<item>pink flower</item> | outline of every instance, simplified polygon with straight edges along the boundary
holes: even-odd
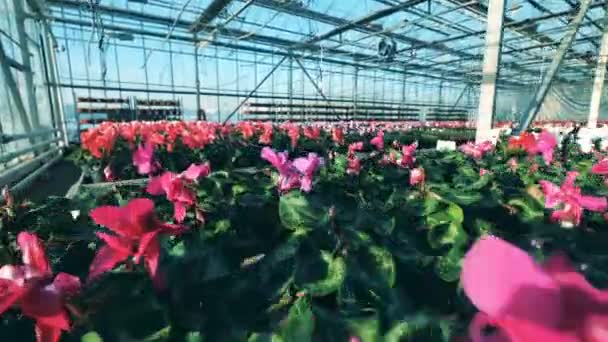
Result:
[[[471,142],[461,146],[460,149],[464,154],[477,160],[481,159],[485,155],[490,152],[495,148],[491,142],[484,142],[477,144]]]
[[[154,145],[147,143],[143,145],[140,145],[133,155],[133,164],[137,167],[137,172],[141,175],[147,175],[154,172],[155,166],[153,157],[154,151]]]
[[[166,195],[167,199],[173,203],[174,207],[174,217],[177,223],[183,222],[186,216],[187,209],[196,203],[196,194],[192,188],[193,183],[202,177],[207,177],[210,173],[209,163],[197,165],[192,163],[185,171],[180,174],[176,174],[171,172],[166,172],[162,175],[158,177],[152,178],[149,182],[146,190],[149,194],[156,195]]]
[[[292,162],[289,159],[287,151],[278,153],[269,147],[264,147],[261,152],[261,158],[271,163],[279,173],[278,187],[281,194],[299,186],[300,186],[300,177]]]
[[[507,242],[495,237],[486,237],[477,241],[464,258],[461,279],[465,293],[470,300],[481,312],[475,316],[469,327],[469,336],[473,342],[534,342],[538,341],[565,342],[601,342],[607,340],[608,306],[608,292],[596,289],[580,274],[574,268],[565,256],[557,255],[551,258],[543,265],[538,265],[528,254]],[[495,328],[492,332],[485,331],[488,328]]]
[[[414,144],[402,146],[402,157],[399,163],[402,167],[406,167],[410,168],[414,165],[416,158],[415,159],[415,154],[417,147],[417,143],[412,143]]]
[[[5,265],[0,268],[0,315],[15,304],[19,305],[23,314],[36,320],[35,332],[37,342],[58,342],[63,331],[70,331],[70,319],[65,307],[66,298],[77,294],[81,288],[80,280],[75,276],[60,272],[53,280],[53,273],[41,242],[35,234],[21,232],[16,238],[22,254],[23,265]]]
[[[608,158],[607,158],[600,161],[595,165],[591,168],[591,173],[604,176],[608,176]]]
[[[419,184],[424,185],[425,179],[425,172],[424,168],[420,167],[417,168],[413,169],[412,169],[410,173],[410,186],[414,186]]]
[[[303,132],[305,137],[312,140],[317,140],[320,138],[321,130],[319,127],[313,127],[307,126],[309,127],[304,127]]]
[[[384,149],[384,131],[380,130],[377,134],[373,139],[371,139],[370,143],[375,146],[378,151],[383,151]]]
[[[306,192],[310,192],[312,189],[312,183],[314,174],[319,167],[323,164],[323,159],[318,157],[318,155],[314,153],[309,153],[306,158],[298,158],[294,160],[293,165],[302,175],[300,179],[300,187],[302,191]]]
[[[259,142],[260,144],[269,145],[272,143],[273,128],[272,124],[265,124],[263,127],[263,131],[261,135],[260,134]]]
[[[550,165],[553,160],[554,151],[557,144],[557,140],[554,135],[547,131],[542,131],[539,136],[537,140],[536,149],[539,153],[541,153],[546,164],[546,165]]]
[[[103,171],[104,175],[106,181],[111,182],[115,180],[115,178],[112,170],[109,164],[104,169]]]
[[[363,142],[354,142],[356,143],[351,143],[348,147],[348,155],[352,155],[356,152],[362,151],[364,147],[364,146]]]
[[[162,287],[162,280],[158,273],[158,266],[160,254],[160,248],[158,237],[161,234],[175,235],[183,232],[186,228],[181,226],[162,223],[156,218],[154,204],[150,199],[133,199],[125,207],[109,206],[102,206],[91,211],[90,215],[94,222],[109,229],[117,235],[98,232],[97,236],[106,243],[98,251],[90,267],[89,282],[102,274],[113,269],[118,264],[126,261],[129,257],[133,256],[133,262],[138,263],[143,258],[147,271],[157,287]]]
[[[579,225],[584,209],[597,212],[605,212],[608,208],[608,201],[604,197],[585,196],[581,195],[581,189],[574,184],[579,172],[569,172],[564,182],[560,188],[551,182],[542,180],[539,183],[545,196],[545,207],[549,209],[554,209],[559,206],[561,208],[553,212],[552,219],[556,221],[573,223],[575,225]]]
[[[352,175],[359,175],[359,174],[361,170],[361,160],[354,156],[349,156],[348,159],[348,163],[347,174]]]
[[[482,168],[481,168],[479,172],[480,177],[483,177],[485,175],[490,173],[491,172],[486,169]]]
[[[518,168],[519,164],[517,160],[518,159],[512,158],[507,162],[507,164],[512,172],[516,172]]]

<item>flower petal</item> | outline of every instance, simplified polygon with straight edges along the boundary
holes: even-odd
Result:
[[[63,297],[67,296],[71,297],[76,295],[80,292],[81,288],[81,283],[79,278],[70,274],[59,272],[53,282],[53,284]]]
[[[543,192],[545,196],[545,208],[550,209],[554,208],[561,203],[561,191],[560,187],[549,181],[541,180],[539,183]]]
[[[35,328],[36,342],[58,342],[62,333],[60,329],[37,322]]]
[[[18,300],[25,294],[27,288],[21,286],[16,282],[4,279],[0,279],[0,315],[8,309]]]
[[[150,276],[153,281],[156,288],[158,289],[162,288],[162,278],[158,270],[159,261],[160,255],[160,245],[158,239],[152,239],[148,245],[144,253],[144,259],[146,268]]]
[[[208,162],[204,164],[191,164],[181,175],[185,178],[189,180],[194,181],[202,177],[207,177],[210,173],[211,170]]]
[[[608,175],[608,159],[604,159],[597,164],[592,167],[591,172],[591,173],[601,175]]]
[[[561,318],[561,304],[559,288],[556,282],[537,265],[531,257],[522,250],[501,239],[494,237],[486,237],[477,241],[464,258],[461,278],[465,292],[469,298],[478,309],[492,317],[499,318],[507,316],[519,319],[527,320],[548,326],[555,326]]]
[[[588,210],[598,212],[604,212],[608,210],[608,202],[605,197],[585,196],[580,196],[576,199],[582,207]]]
[[[32,267],[44,274],[52,274],[51,268],[45,253],[41,240],[34,234],[26,232],[21,232],[18,236],[17,240],[21,250],[22,254],[23,263]]]
[[[173,203],[174,205],[174,218],[177,223],[182,223],[185,219],[187,211],[186,205],[183,203],[178,201]]]
[[[160,175],[159,177],[155,177],[151,178],[150,179],[146,188],[146,192],[152,195],[156,196],[165,194],[165,191],[163,185],[162,177]]]
[[[157,241],[158,231],[155,231],[144,234],[140,240],[137,252],[134,256],[134,261],[135,263],[139,263],[140,258],[141,258],[149,247],[151,243],[153,243],[155,239]]]
[[[534,342],[538,341],[565,342],[583,342],[575,334],[575,332],[566,330],[566,331],[559,330],[529,321],[510,318],[498,320],[497,326],[508,338],[504,341],[517,342]]]
[[[37,323],[47,326],[69,331],[70,325],[69,317],[63,306],[62,296],[53,284],[50,284],[46,286],[35,288],[28,292],[20,301],[20,306],[23,313],[27,316],[36,319]]]
[[[90,266],[89,271],[88,282],[96,278],[102,274],[113,269],[116,265],[128,259],[131,253],[126,253],[112,248],[106,245],[101,247],[98,251],[92,262]]]

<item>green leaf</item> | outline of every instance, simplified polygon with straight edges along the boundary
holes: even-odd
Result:
[[[387,250],[383,248],[376,246],[370,246],[369,252],[374,258],[375,263],[378,267],[381,273],[385,278],[387,283],[389,287],[394,287],[396,282],[396,267],[394,259],[391,253]]]
[[[255,333],[248,338],[248,342],[284,342],[283,337],[282,339],[279,335],[266,333],[261,334]]]
[[[103,340],[98,333],[92,331],[86,334],[81,337],[81,342],[103,342]]]
[[[279,215],[283,226],[292,231],[308,231],[325,224],[328,222],[328,212],[314,206],[302,193],[295,191],[281,196],[279,203]]]
[[[342,257],[337,257],[333,258],[331,254],[322,250],[321,255],[323,260],[327,265],[327,274],[325,278],[316,282],[303,285],[304,289],[312,296],[325,296],[336,292],[344,282],[346,275],[346,265]]]
[[[287,318],[280,330],[280,335],[285,341],[294,342],[308,342],[312,340],[314,329],[314,321],[312,312],[308,300],[304,297],[297,300],[291,307]]]

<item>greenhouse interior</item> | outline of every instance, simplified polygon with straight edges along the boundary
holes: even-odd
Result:
[[[397,342],[401,341],[488,342],[608,342],[608,94],[605,86],[608,57],[608,0],[0,0],[0,341],[73,342],[239,342]]]

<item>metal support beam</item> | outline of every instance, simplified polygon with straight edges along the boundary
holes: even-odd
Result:
[[[562,63],[590,7],[592,0],[581,0],[580,10],[570,24],[570,26],[562,39],[551,64],[548,68],[538,89],[532,101],[521,120],[518,127],[514,129],[513,133],[518,134],[528,128],[535,118],[541,108],[545,98]]]
[[[499,77],[499,71],[503,34],[504,15],[506,4],[506,0],[490,0],[489,5],[488,12],[486,36],[485,42],[486,44],[482,69],[482,82],[480,86],[480,98],[476,129],[476,141],[479,142],[487,139],[492,127],[496,101],[496,84]]]
[[[288,57],[289,56],[284,56],[273,68],[256,86],[239,104],[228,116],[224,121],[223,124],[226,124],[240,109],[252,96],[254,93],[258,91],[261,87],[274,73],[282,64]]]
[[[206,114],[201,111],[201,96],[200,91],[201,89],[199,65],[199,44],[195,43],[194,46],[195,70],[195,78],[196,98],[197,120],[202,120],[207,121]],[[198,35],[194,34],[194,41],[197,41],[197,36]]]
[[[383,9],[363,17],[359,19],[335,28],[325,33],[312,38],[312,39],[306,41],[303,45],[308,45],[316,43],[333,37],[362,25],[365,25],[369,23],[391,15],[402,10],[407,8],[412,7],[427,0],[411,0],[404,3]]]
[[[198,32],[202,30],[218,16],[222,11],[228,7],[232,0],[213,0],[196,21],[190,28],[190,31],[194,32]]]
[[[606,67],[608,60],[608,4],[604,15],[603,28],[603,33],[600,50],[598,58],[593,87],[588,122],[588,128],[596,128],[598,119],[599,117],[601,101],[606,71]]]
[[[18,35],[19,45],[22,58],[22,63],[24,70],[25,90],[28,100],[29,114],[31,118],[32,126],[37,129],[40,125],[40,122],[35,92],[35,88],[31,63],[27,34],[25,26],[26,16],[22,0],[14,0],[13,5],[16,19],[15,23]]]
[[[6,57],[5,50],[0,39],[0,69],[4,75],[4,80],[9,91],[10,91],[12,100],[20,117],[24,131],[29,134],[32,130],[23,101],[16,82],[11,71],[8,63]],[[30,143],[34,143],[34,139],[30,139]]]
[[[322,89],[317,85],[315,81],[301,62],[300,60],[292,56],[292,59],[294,59],[301,69],[306,77],[308,78],[318,93],[327,103],[331,109],[332,105],[328,98],[324,94]],[[341,118],[339,114],[334,110],[333,110],[336,117],[340,120]]]

